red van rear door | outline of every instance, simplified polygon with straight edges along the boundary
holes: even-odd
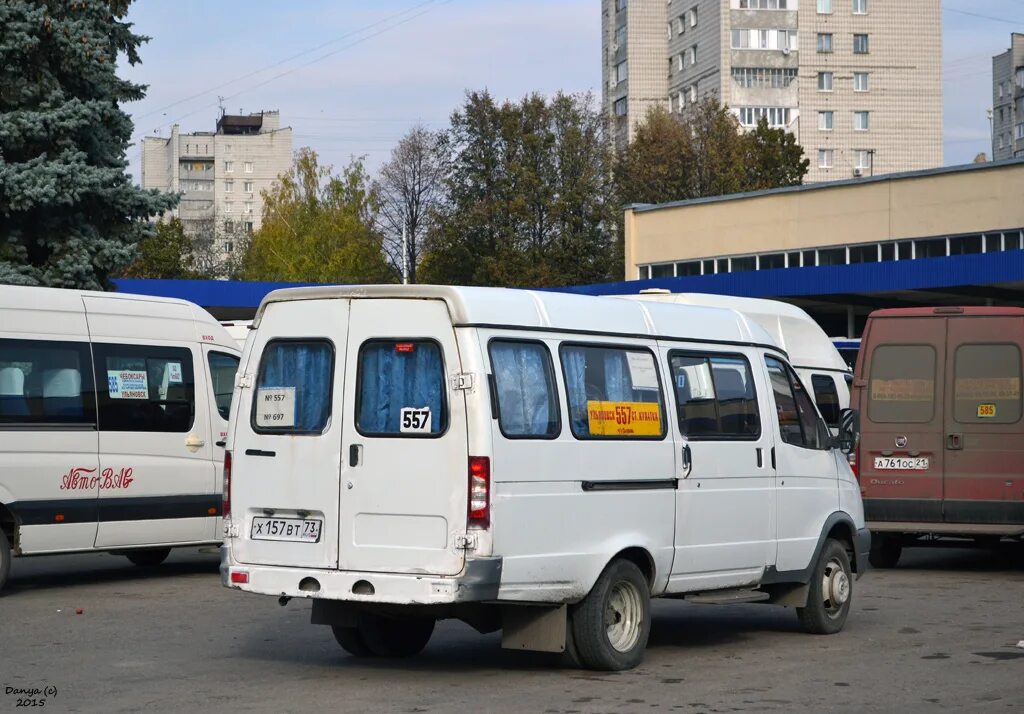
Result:
[[[948,318],[948,334],[945,412],[944,521],[952,523],[1024,523],[1024,439],[1022,435],[1022,403],[1021,399],[1022,357],[1020,345],[1024,342],[1024,316],[965,316]]]
[[[942,317],[894,317],[872,318],[862,348],[859,399],[862,429],[859,468],[866,518],[870,522],[941,522],[943,491],[943,379],[946,348],[946,320]]]

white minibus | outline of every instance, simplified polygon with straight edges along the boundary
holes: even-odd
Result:
[[[0,286],[0,589],[8,576],[12,556],[98,551],[119,552],[138,565],[159,565],[172,547],[218,544],[221,538],[221,474],[231,398],[239,356],[236,344],[211,315],[186,301],[118,294],[30,287]]]
[[[666,290],[642,290],[639,294],[616,296],[628,299],[674,303],[737,310],[763,327],[779,346],[785,350],[795,371],[808,388],[821,414],[834,433],[838,433],[840,412],[850,407],[850,386],[852,382],[852,369],[831,339],[817,323],[801,308],[781,301],[699,293],[672,293]]]
[[[356,656],[407,656],[424,648],[438,619],[459,618],[483,632],[502,630],[504,647],[566,653],[585,667],[618,671],[639,663],[651,629],[651,597],[687,598],[695,602],[766,602],[796,607],[802,627],[813,633],[837,633],[849,613],[854,579],[864,571],[869,540],[857,484],[839,447],[851,449],[858,425],[849,411],[840,438],[832,436],[783,352],[762,328],[736,311],[507,289],[430,286],[364,286],[286,289],[268,294],[258,310],[237,381],[226,455],[222,581],[227,587],[281,598],[312,598],[312,622],[331,626],[339,645]]]

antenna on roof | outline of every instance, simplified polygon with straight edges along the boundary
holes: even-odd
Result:
[[[225,114],[224,99],[226,97],[218,95],[218,106],[220,111],[220,115],[222,118]]]

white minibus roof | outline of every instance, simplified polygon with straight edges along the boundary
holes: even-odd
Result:
[[[849,368],[825,332],[805,311],[798,307],[784,302],[772,300],[698,293],[673,293],[646,292],[633,295],[614,296],[631,300],[723,308],[735,310],[749,317],[763,327],[788,354],[794,366],[802,368],[816,368],[848,372]]]
[[[257,328],[268,305],[281,301],[356,298],[440,299],[445,301],[454,326],[497,327],[606,334],[669,337],[679,339],[742,344],[756,344],[783,349],[771,335],[758,324],[737,311],[725,308],[632,302],[564,293],[501,288],[418,285],[371,285],[367,286],[332,286],[291,288],[273,291],[264,298],[253,322]]]

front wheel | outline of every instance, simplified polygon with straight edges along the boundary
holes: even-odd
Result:
[[[6,583],[10,571],[12,556],[11,549],[6,534],[0,530],[0,591],[2,591]]]
[[[575,654],[584,667],[597,670],[619,671],[633,668],[641,662],[650,632],[650,593],[647,579],[634,563],[624,560],[615,560],[605,569],[588,595],[576,606],[571,615],[572,639],[575,645]]]
[[[144,567],[152,567],[160,565],[169,556],[170,548],[157,548],[155,549],[143,549],[124,553],[125,557],[132,563],[137,566]]]
[[[852,571],[847,552],[841,543],[833,539],[828,539],[825,543],[811,577],[807,605],[796,610],[801,625],[806,632],[813,634],[835,634],[843,628],[849,612],[853,587]]]

